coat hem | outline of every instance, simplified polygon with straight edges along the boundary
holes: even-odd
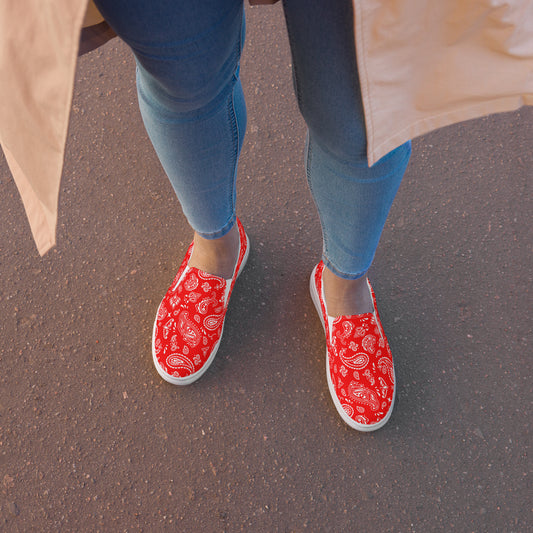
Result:
[[[369,165],[372,165],[395,148],[412,139],[426,134],[438,129],[468,120],[471,120],[498,113],[515,111],[526,105],[533,105],[533,94],[529,95],[515,96],[491,100],[474,106],[470,105],[433,116],[426,117],[418,121],[411,123],[394,135],[387,138],[381,143],[375,146],[373,141],[374,137],[372,136],[368,144],[368,153]]]

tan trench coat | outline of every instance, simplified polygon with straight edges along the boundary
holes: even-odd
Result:
[[[464,120],[533,104],[533,1],[527,0],[354,0],[356,46],[368,139],[368,157],[371,164],[403,142],[437,128]],[[87,15],[92,23],[99,22],[98,13],[88,8],[88,0],[0,0],[0,142],[24,203],[38,251],[43,254],[55,244],[58,198],[75,72],[80,31]],[[270,3],[270,0],[255,0],[255,3]]]

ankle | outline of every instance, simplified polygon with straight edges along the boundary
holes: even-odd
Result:
[[[370,313],[374,311],[371,295],[368,286],[366,274],[361,277],[354,280],[341,278],[326,267],[323,274],[324,292],[325,299],[329,316],[348,316],[366,313]]]
[[[193,252],[189,261],[189,265],[210,274],[219,276],[225,279],[229,279],[233,276],[235,265],[237,261],[240,247],[240,241],[238,227],[236,223],[229,232],[221,238],[213,239],[205,239],[195,232],[194,239],[194,245]]]

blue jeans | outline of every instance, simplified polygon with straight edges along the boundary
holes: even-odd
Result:
[[[238,159],[246,127],[246,109],[239,74],[239,61],[244,39],[243,0],[96,0],[101,12],[118,34],[132,49],[136,59],[139,103],[145,126],[159,158],[175,190],[188,222],[202,237],[214,239],[225,235],[235,223],[236,179]],[[323,233],[323,259],[327,267],[341,277],[353,279],[363,276],[372,262],[385,221],[409,160],[410,143],[400,146],[369,168],[366,156],[366,134],[355,56],[351,0],[283,0],[293,60],[295,88],[299,107],[308,127],[306,147],[306,175],[319,214]]]

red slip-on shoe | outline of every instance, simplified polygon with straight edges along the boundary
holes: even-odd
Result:
[[[192,242],[173,282],[159,306],[153,330],[152,345],[153,361],[158,372],[163,379],[175,385],[189,385],[202,376],[214,359],[221,340],[226,312],[231,294],[236,280],[246,264],[250,247],[249,240],[239,219],[237,219],[240,241],[240,251],[232,278],[228,280],[204,272],[194,267],[187,266],[194,246]]]
[[[349,316],[332,317],[328,315],[323,290],[322,276],[325,266],[322,260],[313,270],[310,281],[311,296],[319,315],[326,334],[326,368],[328,385],[334,404],[342,419],[351,427],[357,430],[367,432],[381,428],[391,416],[395,398],[395,376],[392,355],[377,310],[375,295],[369,282],[367,281],[374,305],[374,312]]]

